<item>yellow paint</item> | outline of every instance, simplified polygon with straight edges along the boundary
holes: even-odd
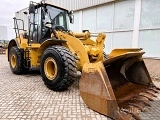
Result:
[[[43,43],[29,43],[28,45],[28,39],[24,38],[23,37],[23,33],[19,35],[16,39],[17,45],[20,48],[25,50],[23,51],[28,51],[28,53],[26,54],[24,53],[27,59],[28,57],[30,60],[31,67],[39,67],[40,65],[40,63],[41,57],[44,51],[50,46],[56,45],[60,45],[65,47],[69,49],[73,55],[77,56],[77,61],[76,61],[78,69],[78,70],[82,70],[84,63],[90,63],[97,62],[103,60],[103,47],[105,38],[105,34],[102,33],[98,34],[98,36],[96,42],[95,41],[90,39],[91,36],[89,31],[78,33],[74,32],[56,31],[55,30],[57,39],[58,38],[55,42],[54,40],[51,40],[52,38],[55,39],[55,37],[53,33],[52,32],[50,41],[49,39],[44,41]],[[58,42],[56,41],[58,40],[64,40],[67,42]],[[15,46],[13,45],[9,46],[11,47]]]
[[[46,77],[50,80],[54,80],[57,75],[58,69],[56,62],[52,57],[49,57],[45,60],[44,65],[44,70]]]
[[[140,48],[130,48],[132,49],[124,48],[120,48],[122,49],[117,49],[111,50],[113,51],[109,54],[108,58],[110,58],[121,55],[128,53],[140,52],[142,49]]]
[[[49,47],[55,45],[60,45],[65,47],[68,48],[71,53],[77,57],[76,61],[78,70],[82,71],[82,74],[80,82],[80,91],[83,99],[86,99],[87,97],[86,93],[89,91],[88,86],[92,83],[90,88],[96,88],[98,85],[102,88],[99,90],[103,90],[107,91],[103,93],[101,92],[99,96],[95,96],[96,91],[95,90],[94,96],[99,99],[101,97],[101,101],[105,103],[102,104],[106,107],[104,107],[104,112],[102,109],[103,106],[98,110],[94,109],[95,105],[91,106],[92,109],[100,112],[101,113],[113,117],[111,111],[113,111],[109,109],[108,113],[107,107],[109,108],[113,109],[114,111],[118,109],[118,106],[116,102],[108,107],[107,105],[110,105],[106,102],[110,102],[108,100],[116,101],[111,84],[110,83],[108,76],[105,69],[104,65],[108,65],[116,61],[121,62],[120,60],[124,58],[131,58],[135,57],[139,61],[144,53],[145,52],[141,52],[142,49],[115,49],[109,54],[108,58],[104,61],[103,60],[103,49],[104,43],[106,36],[104,33],[99,33],[97,37],[96,41],[90,39],[91,37],[90,32],[86,31],[86,32],[79,33],[73,32],[59,31],[55,31],[56,37],[55,37],[53,33],[51,35],[51,39],[46,40],[42,43],[29,43],[28,45],[28,40],[24,38],[23,39],[23,34],[21,34],[16,38],[17,46],[25,51],[25,52],[28,51],[27,55],[24,53],[26,57],[25,59],[29,58],[30,62],[30,66],[33,67],[40,67],[40,64],[41,58],[45,50]],[[48,57],[44,62],[44,71],[47,78],[52,81],[55,79],[58,73],[58,69],[59,69],[56,62],[52,57]],[[15,68],[17,63],[16,57],[13,53],[10,60],[12,68]],[[128,61],[130,62],[125,64],[127,65],[122,66],[121,71],[123,73],[124,73],[126,68],[135,61]],[[9,47],[8,52],[14,45],[15,47],[15,42],[13,41]],[[95,78],[93,77],[97,78],[96,81],[96,85],[91,78]],[[84,88],[87,88],[85,93],[84,91],[84,98],[82,93]],[[87,75],[86,80],[82,77],[86,74]],[[81,88],[81,84],[84,84],[84,87]],[[92,87],[93,83],[96,87]],[[99,106],[100,105],[95,106],[98,108]],[[91,95],[89,92],[88,96]],[[90,89],[91,91],[92,93],[92,89]],[[57,40],[62,40],[60,41]]]
[[[16,66],[16,57],[14,53],[13,55],[12,53],[11,57],[10,61],[11,59],[11,64],[12,68],[15,68]]]
[[[29,51],[29,54],[26,54],[26,57],[30,58],[31,67],[39,67],[40,65],[40,63],[41,57],[44,51],[50,46],[57,45],[61,45],[67,48],[71,51],[73,55],[77,56],[78,60],[76,61],[78,69],[78,70],[82,70],[84,63],[95,63],[103,60],[103,51],[104,41],[106,37],[106,35],[102,33],[99,33],[97,37],[96,42],[90,39],[90,34],[89,32],[81,33],[71,33],[60,31],[56,31],[56,34],[59,40],[64,40],[67,42],[59,42],[49,39],[40,44],[41,43],[31,43],[28,45],[27,41],[28,40],[23,38],[22,34],[20,34],[20,38],[16,38],[17,42],[19,45],[19,47],[24,49],[24,51],[27,50]],[[123,55],[129,53],[133,53],[141,51],[143,49],[114,49],[109,55],[108,57],[108,61],[110,61],[109,57],[110,58],[111,58]],[[55,39],[53,36],[52,34],[53,39]]]
[[[58,39],[66,40],[68,45],[71,46],[74,51],[75,51],[76,55],[80,57],[80,61],[81,67],[82,67],[84,63],[89,63],[89,60],[87,52],[84,47],[83,43],[77,38],[73,36],[72,36],[69,34],[65,32],[66,33],[59,31],[57,31],[56,34],[58,37]]]
[[[38,48],[32,48],[31,47],[30,52],[29,56],[30,54],[31,66],[33,67],[37,67],[41,64],[39,64],[38,53],[37,54]]]
[[[89,32],[81,33],[70,33],[59,31],[57,31],[56,34],[58,37],[58,39],[65,40],[67,41],[67,46],[71,49],[72,49],[71,53],[76,52],[74,53],[78,56],[79,60],[81,70],[82,68],[84,64],[84,63],[88,63],[92,62],[90,59],[91,58],[96,58],[96,60],[94,62],[96,61],[100,61],[103,60],[103,47],[105,38],[105,34],[102,33],[98,35],[96,42],[94,42],[94,41],[90,39],[90,34]],[[90,58],[88,57],[91,56]]]

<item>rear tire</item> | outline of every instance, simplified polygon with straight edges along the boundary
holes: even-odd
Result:
[[[71,86],[74,81],[76,80],[77,76],[77,71],[76,60],[75,58],[70,51],[66,48],[62,46],[54,46],[47,48],[44,52],[42,56],[41,63],[41,68],[40,66],[41,74],[42,78],[45,84],[48,88],[53,90],[56,91],[61,91],[65,90],[70,86]]]
[[[9,62],[11,70],[14,74],[19,74],[17,75],[22,74],[28,70],[24,68],[24,64],[23,57],[21,53],[19,48],[16,46],[14,46],[14,48],[13,46],[9,52]]]

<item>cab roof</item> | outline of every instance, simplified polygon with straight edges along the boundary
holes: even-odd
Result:
[[[64,10],[69,12],[67,9],[57,6],[47,2],[43,3],[41,2],[39,3],[35,6],[39,6],[48,5],[59,9]]]

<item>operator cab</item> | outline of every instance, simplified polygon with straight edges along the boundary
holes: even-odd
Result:
[[[38,4],[31,1],[30,3],[29,10],[30,17],[29,20],[29,43],[41,43],[48,38],[50,38],[52,32],[54,35],[54,30],[60,29],[61,30],[65,31],[69,30],[68,27],[68,18],[70,18],[70,22],[72,23],[73,22],[72,18],[73,18],[71,14],[73,13],[67,10],[47,3],[42,3],[42,2]]]

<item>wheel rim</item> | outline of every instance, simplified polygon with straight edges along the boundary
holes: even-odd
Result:
[[[13,53],[11,56],[11,64],[12,68],[15,68],[16,66],[16,57]]]
[[[54,79],[57,75],[57,66],[56,61],[52,58],[50,57],[46,59],[44,63],[44,70],[46,77],[50,80],[54,80]]]

